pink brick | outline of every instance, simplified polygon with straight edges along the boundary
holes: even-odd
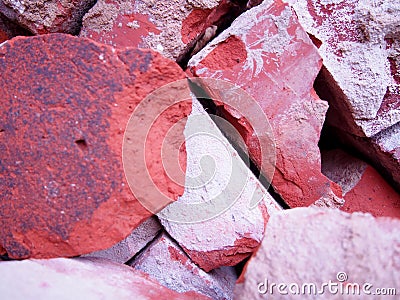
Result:
[[[400,278],[400,223],[399,219],[381,218],[375,218],[368,214],[357,213],[349,214],[337,210],[316,208],[295,208],[271,216],[262,245],[246,266],[242,282],[235,287],[235,299],[258,299],[263,298],[293,299],[302,298],[345,299],[350,298],[346,292],[346,286],[355,283],[359,284],[361,294],[355,298],[362,298],[375,297],[376,288],[396,288],[398,293]],[[363,294],[363,285],[369,282],[371,295]],[[330,293],[328,286],[322,287],[324,283],[329,284],[330,280],[337,288],[336,294],[334,287]],[[287,285],[281,289],[286,295],[277,292],[279,284]],[[317,287],[308,293],[308,287],[313,284]],[[307,283],[306,290],[302,292],[302,285]],[[299,294],[293,295],[297,291],[296,284],[299,288]],[[315,295],[323,289],[323,293]]]
[[[0,293],[4,299],[89,299],[87,300],[106,299],[195,299],[203,300],[209,298],[195,292],[179,293],[164,287],[144,274],[127,266],[101,259],[72,259],[59,258],[46,260],[32,260],[1,262],[0,267],[0,276],[2,280],[0,287]]]

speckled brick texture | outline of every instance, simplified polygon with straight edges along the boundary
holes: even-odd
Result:
[[[175,63],[150,50],[141,50],[130,48],[119,50],[84,39],[62,34],[55,34],[37,37],[13,39],[0,47],[0,86],[2,98],[0,114],[0,144],[2,156],[0,163],[0,205],[3,216],[0,221],[0,243],[12,258],[68,256],[74,256],[106,248],[125,238],[132,230],[151,215],[135,198],[126,181],[122,163],[122,144],[124,131],[133,109],[145,96],[158,87],[175,80],[184,78],[184,74]],[[163,190],[171,199],[175,199],[184,191],[181,186],[162,175],[164,171],[155,164],[154,170],[161,172],[156,179]],[[164,115],[167,121],[170,115],[188,114],[192,108],[189,102],[177,111],[172,111]],[[168,203],[158,203],[160,209]],[[170,126],[166,120],[164,126]]]

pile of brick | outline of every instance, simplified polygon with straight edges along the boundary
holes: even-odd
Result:
[[[359,295],[400,293],[400,36],[400,4],[395,1],[281,0],[247,1],[235,0],[120,0],[38,1],[0,0],[0,271],[2,299],[100,299],[257,299],[262,296],[335,298],[360,285]],[[331,292],[332,283],[340,292]]]

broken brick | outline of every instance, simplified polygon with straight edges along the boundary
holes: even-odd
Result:
[[[357,213],[349,214],[337,210],[306,207],[287,210],[271,216],[267,228],[265,237],[258,251],[249,261],[245,269],[244,281],[235,287],[235,299],[257,299],[261,297],[278,296],[282,294],[282,298],[294,298],[298,296],[322,294],[324,299],[337,299],[338,290],[342,299],[344,295],[354,295],[352,289],[346,294],[346,286],[355,283],[360,286],[360,292],[363,296],[364,291],[374,293],[376,288],[397,288],[400,281],[400,223],[399,219],[383,218],[375,218],[368,214]],[[368,283],[374,287],[363,289],[365,283]],[[335,288],[328,288],[329,281]],[[278,287],[281,283],[284,287]]]
[[[318,142],[328,106],[326,102],[319,99],[313,89],[313,82],[320,69],[322,61],[316,48],[300,25],[294,12],[289,6],[279,1],[266,1],[244,13],[233,22],[232,26],[222,33],[190,60],[188,65],[193,74],[200,77],[210,77],[232,82],[242,88],[254,98],[266,115],[272,127],[276,146],[276,170],[271,182],[275,190],[290,207],[305,206],[314,204],[339,207],[342,203],[340,188],[321,173],[320,156]],[[209,91],[216,101],[220,115],[232,122],[244,139],[251,158],[259,169],[263,172],[263,159],[260,155],[260,143],[257,137],[257,127],[263,126],[264,121],[248,125],[249,121],[243,119],[243,111],[248,108],[240,106],[240,98],[236,108],[217,103],[221,99],[233,96],[225,91]],[[270,180],[269,174],[264,174]]]
[[[134,269],[142,272],[166,287],[181,293],[190,291],[210,297],[212,299],[232,299],[233,295],[233,291],[237,277],[234,268],[230,267],[223,267],[207,273],[194,264],[178,245],[171,240],[166,234],[162,234],[147,247],[131,264]]]
[[[131,154],[143,150],[136,148],[139,143],[137,135],[131,133],[125,137],[132,140],[123,165],[122,158],[122,147],[125,128],[134,109],[147,95],[159,87],[186,77],[178,65],[153,51],[130,48],[118,50],[93,41],[64,34],[50,34],[36,37],[17,37],[0,46],[0,87],[2,98],[0,113],[0,150],[2,157],[0,164],[0,204],[2,215],[0,222],[0,243],[11,258],[74,256],[108,248],[126,237],[141,223],[152,215],[136,198],[129,187],[126,177],[136,175],[125,173],[139,159]],[[159,211],[183,193],[183,187],[168,177],[160,164],[161,153],[153,153],[148,162],[154,175],[152,179],[163,197],[153,197],[149,190],[147,201],[152,201],[154,211]],[[161,130],[171,127],[178,117],[184,118],[191,111],[191,101],[165,112]],[[136,178],[139,188],[148,189],[142,174]],[[183,123],[181,132],[177,133],[176,140],[183,142]],[[155,137],[149,136],[148,142],[156,148]],[[139,133],[145,129],[139,126],[133,129]],[[178,93],[185,94],[185,85]]]
[[[125,0],[121,1],[101,0],[83,17],[83,27],[79,36],[89,37],[97,41],[117,47],[133,46],[152,49],[159,52],[167,57],[176,59],[191,41],[192,41],[204,31],[207,18],[213,8],[217,7],[221,0],[211,0],[196,2],[192,2],[184,0],[174,1],[137,1]]]
[[[374,168],[363,161],[352,156],[340,150],[336,149],[322,152],[322,170],[325,175],[333,181],[339,184],[342,189],[345,202],[341,209],[342,210],[350,213],[357,212],[371,213],[375,217],[385,216],[390,217],[400,218],[400,196],[385,180]]]
[[[23,36],[32,35],[26,30],[25,30],[7,19],[0,12],[0,44],[16,36],[22,35]]]
[[[144,273],[134,270],[128,266],[102,259],[86,258],[71,259],[61,258],[57,259],[13,261],[0,263],[0,276],[2,280],[0,287],[0,293],[4,299],[74,299],[156,299],[193,299],[204,300],[209,298],[201,294],[193,292],[179,293],[165,287],[150,278]]]
[[[161,229],[161,227],[155,216],[147,220],[134,229],[130,235],[120,242],[107,249],[98,251],[82,256],[83,257],[95,257],[108,259],[118,263],[125,263],[129,260],[141,250],[157,236]]]
[[[195,263],[208,272],[222,266],[234,266],[252,254],[260,244],[269,215],[281,209],[234,149],[215,124],[223,122],[220,118],[211,118],[197,100],[193,99],[193,107],[186,124],[185,130],[187,161],[187,168],[184,194],[176,201],[160,212],[158,216],[165,229],[178,243]]]
[[[35,34],[57,33],[55,32],[75,34],[79,32],[80,26],[80,22],[83,16],[95,2],[95,0],[75,0],[69,1],[53,0],[49,1],[45,0],[34,1],[30,0],[21,1],[13,0],[0,0],[0,13],[4,14],[7,18],[25,28]]]
[[[398,170],[400,166],[399,152],[400,142],[398,130],[400,119],[400,82],[399,78],[400,54],[400,41],[398,34],[400,6],[397,1],[363,1],[357,0],[345,1],[297,0],[292,2],[301,23],[307,31],[322,42],[319,51],[324,61],[324,67],[316,83],[316,90],[322,98],[329,101],[330,108],[327,115],[327,125],[337,129],[333,131],[341,142],[352,147],[370,159],[379,170],[400,192],[400,176]]]

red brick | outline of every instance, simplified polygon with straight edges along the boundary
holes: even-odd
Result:
[[[177,64],[152,51],[129,48],[119,50],[85,39],[63,34],[51,34],[37,37],[16,38],[3,44],[0,49],[0,88],[3,99],[0,105],[0,146],[2,157],[0,164],[0,204],[2,215],[0,222],[0,243],[12,258],[74,256],[107,248],[126,237],[136,227],[151,215],[132,194],[125,176],[122,160],[122,150],[123,136],[128,120],[136,106],[153,90],[166,84],[186,77]],[[152,183],[160,189],[159,197],[152,197],[152,191],[147,191],[154,210],[158,211],[183,193],[183,187],[178,183],[169,179],[162,167],[161,153],[153,151],[147,162],[154,175]],[[164,113],[161,131],[165,131],[175,123],[177,118],[184,118],[192,109],[189,101]],[[131,154],[141,150],[139,136],[131,133],[126,136],[132,140],[128,147],[125,163],[126,171],[141,158]],[[143,171],[138,177],[131,171],[126,177],[135,176],[139,189],[149,189]],[[157,149],[158,138],[150,135],[147,141]],[[177,141],[184,141],[183,126],[176,136]],[[178,93],[190,95],[184,85]],[[139,126],[133,129],[139,133],[146,129]]]
[[[323,160],[322,167],[323,173],[333,181],[339,184],[342,187],[345,203],[340,209],[347,212],[359,212],[370,213],[376,217],[384,216],[391,217],[400,218],[400,196],[384,179],[375,169],[366,163],[340,150],[331,150],[322,152]]]
[[[216,8],[221,0],[206,0],[193,3],[185,0],[173,1],[132,1],[128,0],[122,1],[104,0],[106,1],[98,1],[96,5],[86,14],[83,20],[83,26],[80,36],[89,37],[97,41],[107,44],[120,47],[129,46],[136,46],[144,48],[151,48],[161,53],[167,57],[176,59],[189,43],[195,39],[198,35],[204,31],[209,24],[207,20],[212,9]]]
[[[6,254],[6,250],[0,245],[0,255],[5,255]]]
[[[320,155],[318,145],[320,134],[328,106],[326,102],[319,99],[313,89],[313,82],[320,69],[322,61],[316,49],[307,35],[300,25],[293,10],[287,5],[279,1],[267,1],[241,15],[229,28],[191,59],[189,66],[193,73],[200,77],[210,77],[233,82],[252,96],[267,116],[272,127],[276,145],[276,169],[272,182],[274,188],[291,207],[307,206],[316,202],[320,205],[340,206],[341,200],[340,188],[324,176],[320,171]],[[220,114],[234,124],[246,142],[250,156],[259,168],[263,168],[264,163],[260,153],[260,144],[256,134],[264,124],[264,120],[248,124],[250,120],[243,120],[246,107],[241,107],[239,99],[236,107],[228,107],[218,102]],[[225,99],[225,91],[210,91],[215,99]],[[270,173],[265,175],[270,178]]]

